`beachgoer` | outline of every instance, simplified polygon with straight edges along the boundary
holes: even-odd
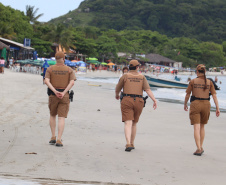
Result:
[[[1,57],[0,62],[0,72],[4,74],[4,70],[5,60],[3,57]]]
[[[190,82],[191,80],[190,76],[189,78],[188,76],[187,82]]]
[[[9,63],[10,67],[12,67],[14,63],[14,58],[12,56],[11,59],[10,58]]]
[[[214,80],[216,84],[218,82],[218,78],[219,77],[215,76],[215,80]]]
[[[124,74],[128,73],[129,70],[128,67],[123,67],[122,72],[122,73],[119,78],[120,79]]]
[[[55,56],[56,60],[56,65],[47,68],[46,74],[45,77],[45,83],[48,87],[49,102],[50,118],[50,125],[52,136],[50,141],[48,142],[51,144],[55,144],[56,142],[56,146],[63,146],[61,139],[63,132],[65,124],[65,118],[67,118],[67,115],[69,111],[69,104],[70,104],[68,91],[72,88],[76,79],[75,75],[72,69],[64,64],[65,58],[65,56],[63,52],[57,52]],[[58,133],[57,142],[56,139],[55,132],[56,124],[56,115],[58,115]]]
[[[206,73],[206,69],[204,65],[200,64],[201,65],[198,65],[196,69],[197,73],[197,78],[191,80],[186,91],[186,93],[184,105],[184,110],[188,112],[188,108],[187,103],[189,99],[191,93],[192,91],[192,95],[190,101],[191,102],[190,107],[189,118],[190,116],[191,125],[194,125],[194,136],[197,148],[197,150],[192,154],[199,156],[200,156],[204,153],[203,147],[203,143],[205,135],[205,131],[204,127],[207,123],[209,119],[210,113],[210,108],[211,106],[209,101],[210,99],[209,92],[210,92],[213,98],[216,108],[216,114],[217,118],[220,114],[220,112],[218,102],[215,89],[213,84],[211,80],[207,79],[205,73]]]
[[[42,67],[43,79],[43,85],[44,83],[46,71],[49,66],[49,65],[48,63],[46,59]]]
[[[120,98],[119,94],[122,88],[123,88],[123,98],[121,102],[122,122],[126,123],[125,124],[125,130],[124,128],[126,141],[127,142],[125,151],[130,151],[135,148],[134,146],[134,142],[136,134],[136,125],[142,112],[144,106],[143,93],[144,89],[148,95],[153,101],[154,102],[153,107],[155,110],[157,107],[157,102],[154,96],[146,79],[142,74],[138,73],[139,65],[140,65],[138,61],[136,60],[131,60],[129,64],[129,69],[130,69],[129,73],[123,75],[120,79],[116,87],[115,92],[115,97],[118,101]]]

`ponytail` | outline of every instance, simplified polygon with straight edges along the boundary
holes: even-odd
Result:
[[[203,74],[205,82],[205,85],[203,90],[207,89],[207,80],[205,72],[205,70],[198,70],[199,73]]]
[[[204,71],[204,75],[205,85],[204,90],[207,89],[207,80],[205,72]]]

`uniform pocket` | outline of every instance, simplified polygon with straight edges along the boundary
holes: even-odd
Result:
[[[199,102],[197,101],[193,101],[190,105],[190,115],[196,114],[199,113]]]

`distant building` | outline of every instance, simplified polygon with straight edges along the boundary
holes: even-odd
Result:
[[[175,61],[165,57],[158,54],[148,54],[144,57],[146,58],[148,63],[153,64],[161,65],[165,66],[174,67],[174,64],[177,62]]]
[[[182,67],[182,62],[177,62],[166,57],[162,56],[158,54],[154,54],[153,53],[149,54],[136,54],[135,60],[136,59],[143,64],[147,63],[149,64],[153,64],[165,66],[180,68]],[[126,53],[121,52],[117,53],[118,55],[118,57],[123,57],[127,59],[128,61],[132,59],[132,54],[130,54]]]
[[[16,42],[11,40],[0,37],[0,42],[1,42],[9,47],[6,48],[8,48],[7,57],[8,58],[14,57],[15,60],[22,60],[29,59],[33,58],[33,54],[34,48],[25,46],[21,43]]]

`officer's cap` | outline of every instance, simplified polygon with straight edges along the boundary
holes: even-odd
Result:
[[[65,56],[64,52],[59,51],[59,53],[58,51],[55,55],[55,59],[58,59],[65,58]]]
[[[206,70],[205,65],[201,64],[199,64],[196,69],[196,70],[200,71],[198,70],[202,71],[205,71]]]
[[[139,66],[141,64],[136,60],[131,60],[129,64],[130,68],[131,67]]]

